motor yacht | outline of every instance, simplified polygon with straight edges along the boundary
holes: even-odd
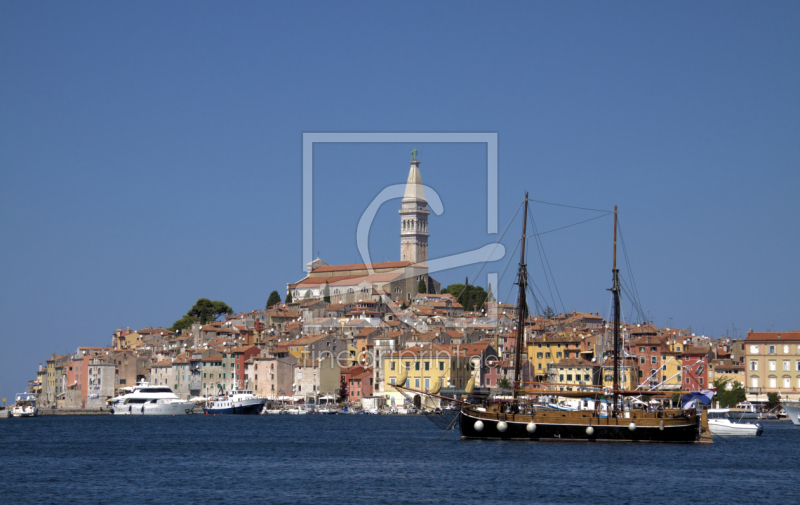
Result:
[[[752,423],[734,422],[731,418],[729,407],[720,409],[708,409],[708,424],[712,435],[717,436],[760,436],[763,431],[763,426],[758,423]]]
[[[38,415],[38,410],[35,396],[29,393],[20,393],[16,395],[15,403],[11,410],[12,417],[34,417]]]
[[[266,402],[266,398],[260,398],[249,390],[234,390],[228,392],[223,396],[219,396],[214,398],[208,402],[203,410],[207,414],[236,414],[243,415],[245,414],[258,415]]]
[[[162,385],[152,386],[145,382],[141,382],[132,388],[126,388],[132,392],[117,397],[109,401],[111,412],[115,415],[182,415],[191,413],[195,406],[192,402],[181,399],[168,386]]]

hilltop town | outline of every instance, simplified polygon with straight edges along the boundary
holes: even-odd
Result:
[[[305,278],[287,284],[284,302],[273,298],[265,309],[224,316],[224,320],[203,321],[188,314],[171,328],[115,329],[107,347],[78,347],[73,354],[52,355],[42,363],[28,387],[44,408],[101,409],[108,400],[141,381],[168,386],[182,398],[210,397],[222,391],[244,389],[279,402],[346,402],[360,404],[369,399],[371,406],[407,404],[415,399],[391,386],[404,373],[407,387],[428,392],[435,383],[444,397],[463,395],[470,377],[483,393],[501,395],[511,386],[519,308],[495,301],[490,290],[477,300],[466,285],[445,289],[428,272],[428,212],[419,165],[414,155],[400,211],[400,261],[368,264],[331,265],[318,258],[308,264]],[[624,353],[621,375],[623,389],[693,391],[707,388],[720,379],[743,385],[749,401],[764,402],[769,393],[779,393],[786,401],[800,398],[800,332],[748,332],[746,338],[713,338],[682,329],[656,327],[652,322],[621,325]],[[567,391],[587,386],[612,387],[610,324],[597,312],[573,312],[528,316],[524,322],[522,382],[533,385],[547,382]]]

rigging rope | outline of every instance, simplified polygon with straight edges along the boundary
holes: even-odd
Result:
[[[541,253],[544,257],[544,260],[550,273],[550,276],[553,280],[553,284],[556,290],[559,300],[561,303],[563,312],[566,313],[567,312],[558,288],[547,257],[544,248],[543,243],[538,233],[537,233],[536,237],[537,241],[541,246]],[[538,231],[535,224],[532,213],[529,209],[531,220],[534,224],[534,229]]]
[[[613,213],[613,211],[604,210],[581,207],[555,203],[536,200],[529,198],[529,201],[550,205],[565,207],[583,210],[593,211],[600,212]]]
[[[518,207],[514,214],[508,223],[492,249],[487,256],[485,260],[479,263],[480,267],[473,277],[473,279],[477,279],[483,269],[487,263],[489,258],[494,254],[494,252],[501,242],[504,236],[524,203],[524,200]],[[456,298],[458,300],[467,288],[467,283],[461,291]],[[500,281],[498,279],[498,285],[495,289],[499,289]],[[488,293],[487,296],[488,299]]]
[[[535,222],[531,214],[532,227],[533,227],[536,239],[537,250],[539,251],[540,261],[542,266],[545,279],[547,283],[550,294],[551,299],[553,303],[553,307],[557,309],[557,305],[555,301],[555,297],[553,295],[552,287],[550,286],[550,282],[544,262],[543,258],[542,249],[538,235],[538,231]],[[555,284],[555,279],[553,279],[553,283]],[[563,302],[562,304],[562,310],[563,308]]]

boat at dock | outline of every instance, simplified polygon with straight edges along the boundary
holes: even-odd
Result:
[[[166,385],[152,386],[145,382],[141,382],[131,388],[126,388],[130,392],[109,401],[110,411],[115,415],[159,415],[166,416],[191,414],[195,406],[194,403],[181,399]]]
[[[237,415],[257,415],[261,413],[263,407],[266,402],[266,398],[260,398],[251,391],[247,390],[234,390],[228,392],[224,395],[217,396],[208,401],[203,409],[206,414]]]
[[[745,419],[749,420],[760,419],[767,419],[767,414],[759,411],[758,405],[748,402],[743,402],[738,404],[734,407],[730,408],[730,417],[735,420]]]
[[[38,415],[38,409],[35,396],[29,393],[20,393],[16,395],[14,406],[11,409],[11,417],[34,417]]]
[[[720,409],[708,409],[708,424],[712,435],[717,436],[760,436],[763,431],[763,426],[758,423],[750,423],[734,422],[731,418],[730,413],[730,409],[726,408]]]

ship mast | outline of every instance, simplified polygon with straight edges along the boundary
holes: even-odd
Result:
[[[620,300],[619,271],[616,264],[617,244],[617,206],[615,206],[614,215],[614,234],[613,257],[613,267],[612,271],[613,279],[613,286],[611,290],[613,295],[614,314],[613,329],[613,344],[614,348],[613,355],[613,406],[612,417],[618,417],[618,401],[619,379],[619,352],[620,348],[619,343],[620,311]]]
[[[524,324],[527,318],[527,303],[526,299],[527,279],[527,273],[525,259],[527,215],[528,215],[528,193],[526,192],[524,203],[523,228],[521,254],[517,282],[519,287],[518,304],[518,315],[515,348],[513,394],[513,400],[516,401],[521,382],[521,353],[525,337]]]

